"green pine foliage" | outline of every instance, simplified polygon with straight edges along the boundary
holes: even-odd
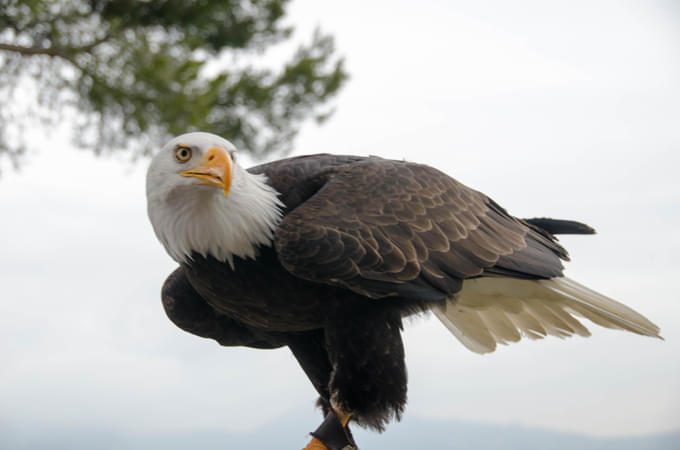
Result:
[[[209,131],[227,137],[239,147],[257,156],[288,151],[302,122],[310,117],[322,121],[330,112],[328,101],[340,90],[347,78],[342,59],[336,56],[332,37],[317,31],[309,43],[300,46],[289,59],[276,69],[258,63],[269,48],[291,41],[293,29],[283,24],[288,0],[0,0],[0,95],[7,99],[6,108],[0,108],[0,151],[14,159],[22,150],[22,126],[27,111],[19,113],[11,105],[21,104],[27,78],[37,92],[38,104],[29,115],[38,115],[49,125],[58,126],[72,106],[75,140],[82,146],[101,152],[128,149],[144,155],[166,137],[194,130]]]

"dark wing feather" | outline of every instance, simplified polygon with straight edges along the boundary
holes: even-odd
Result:
[[[544,218],[532,218],[528,219],[523,219],[528,223],[544,230],[551,234],[595,234],[595,230],[591,227],[583,223],[575,221],[558,219]]]
[[[275,334],[249,327],[215,311],[196,291],[187,278],[185,270],[181,267],[173,272],[166,280],[163,286],[161,295],[164,308],[170,320],[180,328],[190,333],[206,338],[213,339],[223,346],[245,346],[257,348],[279,348],[287,343],[282,337]]]
[[[422,300],[437,300],[458,291],[464,278],[486,275],[511,276],[525,278],[546,278],[562,274],[561,260],[567,257],[566,252],[551,236],[512,216],[485,195],[465,186],[436,169],[423,165],[372,157],[350,161],[320,170],[315,177],[314,195],[290,209],[276,232],[275,244],[281,264],[294,275],[312,281],[345,287],[363,295],[375,298],[395,295]],[[302,176],[299,184],[306,184]]]

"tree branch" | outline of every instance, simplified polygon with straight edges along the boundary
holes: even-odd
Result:
[[[62,49],[53,48],[27,47],[4,43],[0,43],[0,51],[8,51],[20,54],[24,56],[29,56],[44,55],[52,57],[59,57],[69,62],[79,70],[83,70],[83,68],[76,62],[74,58]]]
[[[31,47],[19,46],[11,44],[4,43],[0,43],[0,50],[8,51],[18,53],[27,56],[41,55],[45,55],[55,57],[61,57],[70,60],[70,59],[62,50],[53,48],[47,48]]]

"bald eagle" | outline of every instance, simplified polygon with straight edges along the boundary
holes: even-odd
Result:
[[[567,252],[553,236],[560,233],[589,234],[594,230],[578,222],[548,219],[518,219],[483,194],[426,165],[380,158],[321,154],[288,158],[245,169],[235,162],[235,147],[223,138],[207,133],[190,133],[171,139],[152,160],[147,175],[148,212],[155,234],[179,267],[168,277],[162,289],[162,301],[168,317],[183,330],[231,346],[262,348],[289,347],[318,393],[325,419],[314,433],[308,448],[351,448],[355,445],[348,427],[349,421],[378,430],[401,416],[407,400],[407,378],[401,334],[403,317],[431,310],[461,343],[476,353],[494,352],[496,345],[519,341],[523,337],[590,335],[579,319],[584,317],[599,325],[658,338],[659,328],[636,312],[563,276],[562,260],[568,260]]]

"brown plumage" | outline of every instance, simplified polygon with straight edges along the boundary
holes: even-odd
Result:
[[[275,244],[279,259],[284,268],[300,278],[346,288],[366,297],[401,296],[423,300],[439,300],[460,290],[462,279],[485,275],[501,275],[528,278],[546,278],[562,275],[561,258],[566,259],[567,253],[551,236],[511,216],[502,208],[483,194],[467,187],[432,167],[412,163],[376,158],[356,158],[327,155],[315,155],[286,160],[257,167],[252,171],[267,174],[272,186],[284,194],[282,198],[287,207],[287,213],[276,232]],[[288,199],[285,194],[289,189],[292,172],[312,195],[302,205]]]

